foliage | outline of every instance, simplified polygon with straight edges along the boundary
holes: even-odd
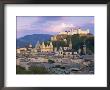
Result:
[[[30,70],[32,74],[48,74],[48,72],[45,67],[31,67]]]
[[[72,42],[72,48],[76,50],[78,50],[80,47],[82,49],[85,41],[85,43],[86,47],[89,53],[94,53],[94,36],[88,36],[90,35],[85,36],[81,36],[77,34],[75,35],[67,36],[66,40],[67,38],[67,45],[63,40],[61,41],[55,41],[53,42],[53,46],[59,48],[60,46],[65,47],[63,46],[68,46],[70,42],[71,39]]]
[[[54,63],[54,61],[49,59],[48,62],[49,63]]]
[[[46,69],[45,67],[30,67],[29,70],[25,70],[25,68],[18,66],[16,66],[16,74],[48,74],[49,73]]]

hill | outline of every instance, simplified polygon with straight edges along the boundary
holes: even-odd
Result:
[[[77,35],[78,34],[74,35],[68,36],[70,35],[66,36],[66,38],[67,42],[66,42],[63,40],[53,41],[53,43],[54,47],[55,47],[59,48],[60,46],[64,47],[65,46],[69,46],[70,39],[72,42],[72,48],[77,51],[80,47],[82,50],[84,43],[85,43],[87,50],[87,52],[91,53],[90,52],[94,53],[94,36],[92,34],[84,35],[85,36]]]
[[[34,34],[32,35],[27,35],[23,37],[17,39],[16,42],[16,47],[19,48],[24,47],[30,44],[30,42],[33,46],[34,47],[36,45],[37,41],[42,42],[42,41],[46,41],[50,40],[50,39],[52,35],[46,34]]]

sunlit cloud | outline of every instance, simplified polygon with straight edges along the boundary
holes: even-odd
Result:
[[[46,31],[51,32],[56,32],[54,33],[59,32],[63,31],[64,27],[62,26],[62,22],[61,24],[52,25],[46,29]]]
[[[84,16],[86,17],[81,16],[83,17],[79,16],[81,17],[75,16],[25,16],[27,17],[23,16],[17,16],[17,37],[20,37],[31,34],[55,34],[59,32],[63,31],[68,27],[77,27],[84,26],[90,23],[93,24],[94,24],[94,17],[92,16],[88,17]]]

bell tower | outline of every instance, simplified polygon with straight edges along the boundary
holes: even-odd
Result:
[[[72,49],[72,42],[70,38],[69,49]]]
[[[50,44],[50,51],[53,51],[53,45],[51,41]]]
[[[45,48],[45,45],[43,41],[42,44],[42,48]]]
[[[83,54],[86,55],[86,45],[84,40],[83,49]]]

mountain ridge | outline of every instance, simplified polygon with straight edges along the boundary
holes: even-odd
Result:
[[[33,34],[31,35],[26,35],[17,39],[16,40],[16,46],[17,48],[21,48],[26,46],[30,44],[32,44],[32,45],[34,48],[38,40],[40,42],[51,40],[50,39],[52,35],[48,34]]]

